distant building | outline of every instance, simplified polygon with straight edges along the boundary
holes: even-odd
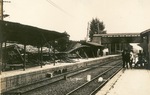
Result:
[[[150,69],[150,29],[149,29],[147,30],[146,30],[142,32],[141,33],[142,42],[142,46],[144,51],[145,56],[147,57],[148,65],[148,69]]]
[[[109,52],[109,54],[114,54],[119,53],[124,49],[129,49],[130,47],[129,43],[140,43],[141,41],[140,33],[111,33],[107,34],[95,34],[94,33],[92,42],[98,43],[105,46],[105,48],[108,48]]]

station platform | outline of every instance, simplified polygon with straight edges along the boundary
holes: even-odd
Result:
[[[29,68],[27,68],[24,72],[23,69],[17,70],[1,72],[3,73],[0,76],[0,93],[6,92],[11,90],[14,89],[27,85],[46,79],[47,77],[51,77],[55,76],[59,74],[61,74],[67,71],[68,72],[70,71],[79,69],[87,66],[91,66],[96,64],[100,64],[111,60],[120,60],[121,58],[121,56],[119,55],[108,55],[106,56],[94,58],[82,59],[75,59],[76,62],[74,63],[56,63],[54,66],[54,63],[49,63],[41,67],[40,66]]]
[[[120,71],[117,75],[108,82],[96,95],[150,95],[150,70],[142,69],[128,69]]]
[[[70,65],[79,64],[84,62],[88,62],[89,60],[89,62],[95,60],[100,60],[106,58],[118,56],[119,55],[107,55],[109,56],[104,56],[95,58],[81,59],[75,59],[73,60],[77,62],[73,63],[55,63],[55,66],[54,63],[47,64],[42,66],[42,68],[39,66],[28,68],[27,67],[25,71],[22,69],[17,70],[7,71],[2,72],[2,75],[1,73],[0,78],[3,78],[17,75],[24,74],[31,72],[41,71],[42,70],[54,68],[59,67]]]

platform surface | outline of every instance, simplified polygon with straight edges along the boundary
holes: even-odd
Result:
[[[142,69],[129,69],[125,70],[114,84],[105,94],[104,92],[103,95],[150,95],[150,70]],[[95,95],[102,95],[102,93],[99,93],[102,91],[100,91]]]
[[[27,68],[24,72],[23,69],[11,71],[2,72],[2,75],[1,73],[0,78],[9,77],[9,76],[13,76],[21,74],[23,74],[31,72],[38,71],[42,70],[47,69],[58,67],[69,65],[78,64],[83,62],[90,61],[94,60],[107,58],[110,57],[119,56],[117,55],[108,55],[106,56],[94,58],[84,59],[75,59],[76,63],[56,63],[54,67],[54,64],[52,63],[48,65],[48,64],[44,66],[41,68],[40,66],[29,68]]]

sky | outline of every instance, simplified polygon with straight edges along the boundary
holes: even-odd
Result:
[[[27,25],[35,26],[43,29],[52,30],[60,32],[64,32],[66,31],[70,36],[70,40],[74,40],[78,41],[80,40],[84,40],[87,34],[88,23],[94,18],[97,18],[104,23],[106,32],[109,33],[139,33],[150,28],[150,11],[149,13],[150,8],[149,3],[150,5],[150,0],[9,0],[12,2],[10,3],[4,3],[4,14],[8,14],[11,15],[3,20],[9,21],[16,22]]]

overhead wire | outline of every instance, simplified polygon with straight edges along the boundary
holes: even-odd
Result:
[[[53,6],[61,11],[67,15],[72,16],[70,14],[60,7],[55,3],[51,0],[46,0],[47,2]]]

